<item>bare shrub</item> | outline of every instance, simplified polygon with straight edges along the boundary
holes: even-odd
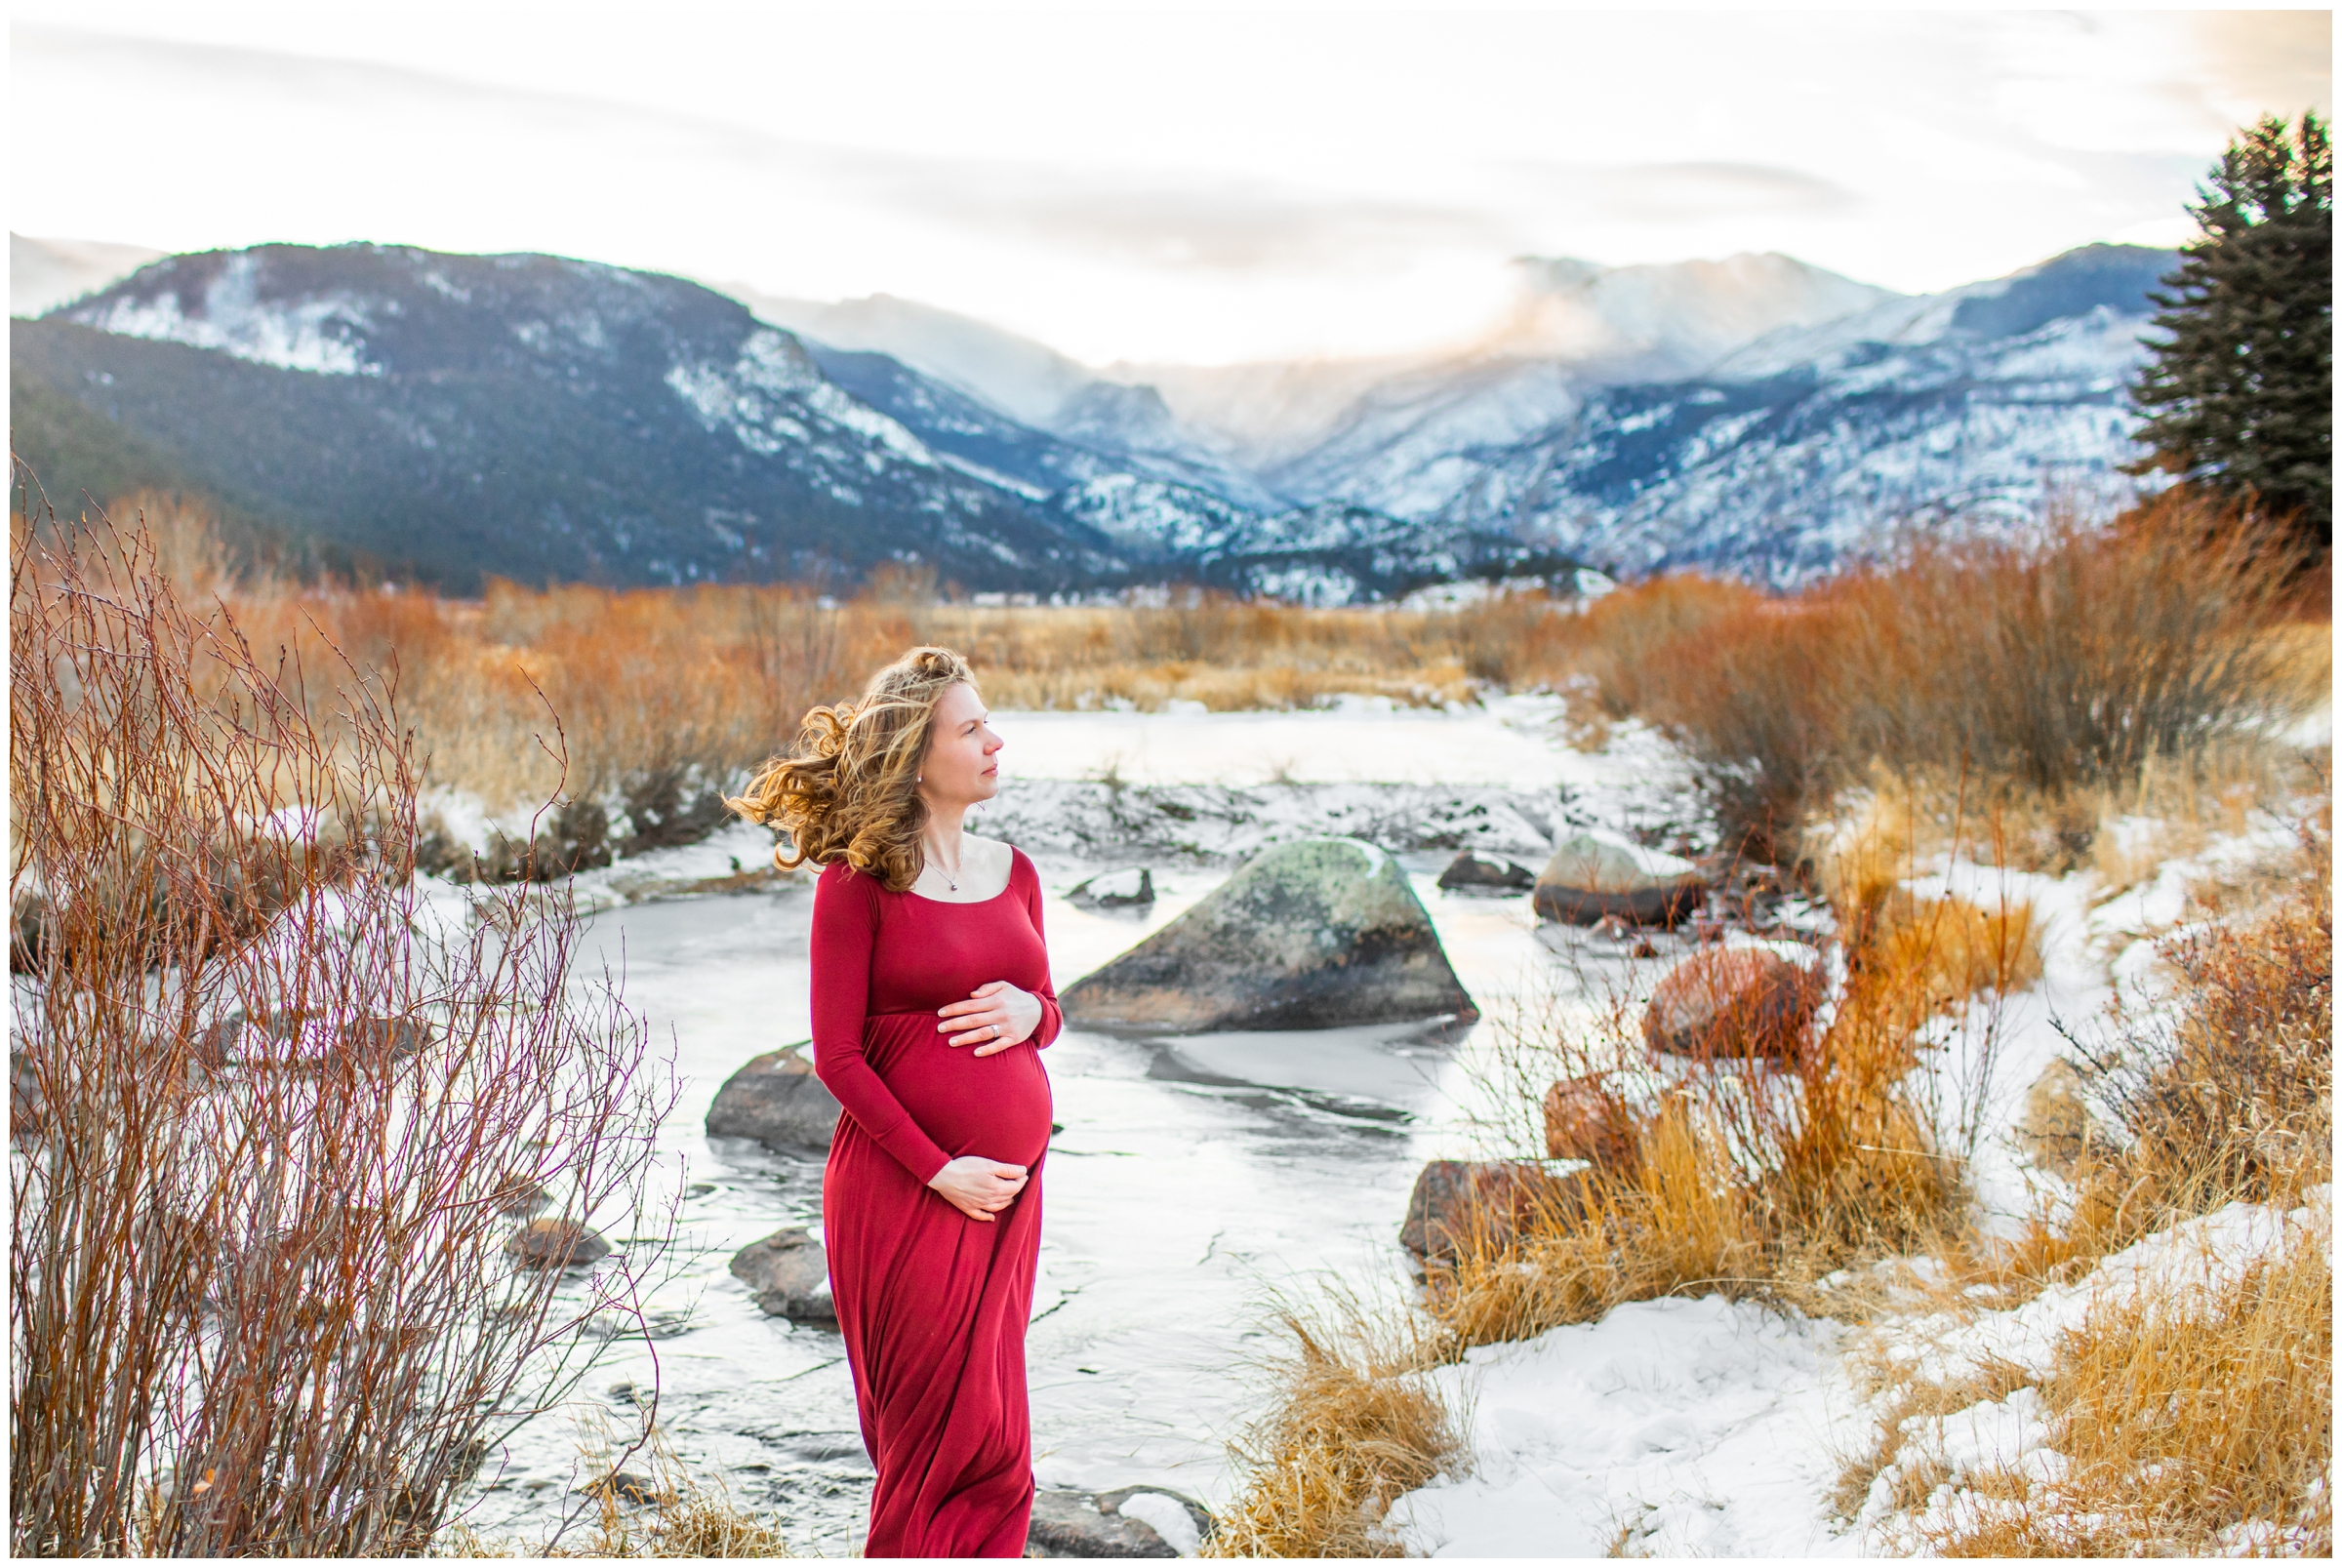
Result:
[[[2155,758],[2189,758],[2211,741],[2301,707],[2300,656],[2267,629],[2282,609],[2289,560],[2244,525],[2176,496],[2149,505],[2109,529],[2057,519],[2036,540],[1919,543],[1896,564],[1848,574],[1791,601],[1744,600],[1639,655],[1635,705],[1680,738],[1703,765],[1730,841],[1769,860],[1833,792],[1863,781],[1873,766],[1970,780],[1989,792],[2010,785],[2051,795],[2132,779]]]
[[[2165,1194],[2194,1193],[2190,1208],[2236,1199],[2290,1199],[2329,1171],[2332,1125],[2332,935],[2330,840],[2313,833],[2311,864],[2294,896],[2257,919],[2182,934],[2162,945],[2191,999],[2168,1051],[2099,1058],[2099,1095],[2133,1141],[2126,1163],[2135,1171],[2155,1173]]]
[[[12,1547],[20,1553],[357,1554],[416,1551],[428,1542],[502,1428],[525,1419],[579,1373],[576,1327],[588,1314],[632,1310],[641,1274],[659,1264],[656,1216],[638,1216],[657,1123],[673,1097],[648,1070],[646,1034],[608,984],[581,997],[570,985],[576,922],[560,896],[514,889],[477,925],[449,920],[415,889],[416,759],[389,686],[343,663],[321,690],[294,660],[264,663],[224,609],[197,618],[182,604],[145,532],[100,528],[43,542],[18,530],[11,602],[12,932]],[[506,1261],[515,1209],[542,1195],[551,1213],[643,1236],[579,1283]]]

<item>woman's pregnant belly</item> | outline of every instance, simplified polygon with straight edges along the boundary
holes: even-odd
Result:
[[[914,1121],[949,1156],[973,1155],[1028,1166],[1038,1160],[1048,1144],[1053,1108],[1049,1084],[1036,1048],[1029,1042],[978,1059],[972,1046],[952,1047],[936,1027],[936,1015],[923,1013],[874,1015],[866,1024],[866,1058]]]

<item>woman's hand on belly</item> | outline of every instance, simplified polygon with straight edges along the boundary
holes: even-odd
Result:
[[[951,1159],[927,1184],[973,1221],[994,1223],[994,1213],[1009,1207],[1030,1179],[1027,1167],[970,1155]]]
[[[973,1045],[975,1057],[985,1057],[1009,1048],[1029,1038],[1043,1018],[1039,997],[1004,982],[994,981],[977,988],[968,1000],[952,1003],[939,1010],[939,1031],[947,1032],[949,1046]]]

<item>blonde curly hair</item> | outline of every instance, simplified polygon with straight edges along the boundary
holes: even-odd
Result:
[[[786,870],[807,863],[825,866],[841,860],[898,893],[909,889],[924,865],[921,838],[928,813],[916,789],[938,704],[953,685],[977,685],[967,662],[949,649],[922,645],[874,673],[858,703],[814,707],[805,717],[795,755],[774,758],[728,806],[743,818],[786,830],[787,842],[775,848],[774,863]]]

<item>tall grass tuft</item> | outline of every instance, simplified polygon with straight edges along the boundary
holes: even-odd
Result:
[[[1222,1514],[1201,1554],[1220,1557],[1376,1557],[1404,1555],[1380,1527],[1392,1500],[1460,1467],[1465,1455],[1456,1418],[1424,1374],[1452,1355],[1451,1342],[1418,1318],[1337,1293],[1312,1308],[1287,1307],[1279,1319],[1292,1349],[1272,1371],[1277,1389],[1276,1402],[1235,1444],[1235,1458],[1248,1482],[1236,1503]]]
[[[23,529],[13,540],[11,622],[11,1548],[23,1554],[348,1555],[420,1551],[500,1434],[579,1376],[576,1326],[586,1313],[628,1309],[657,1248],[655,1215],[634,1226],[657,1123],[673,1097],[649,1071],[646,1035],[611,988],[572,989],[574,921],[563,905],[511,891],[494,921],[444,926],[414,888],[417,762],[390,687],[353,667],[265,658],[222,607],[198,615],[182,600],[143,531]],[[539,1205],[567,1220],[615,1219],[646,1239],[577,1286],[505,1259],[517,1213]]]
[[[2327,1555],[2331,1554],[2332,1279],[2322,1236],[2299,1226],[2281,1255],[2253,1266],[2228,1289],[2161,1291],[2101,1303],[2060,1342],[2039,1393],[2052,1414],[2046,1443],[2064,1462],[2052,1475],[2007,1467],[1968,1478],[1966,1492],[1920,1521],[1928,1547],[1950,1556]]]

